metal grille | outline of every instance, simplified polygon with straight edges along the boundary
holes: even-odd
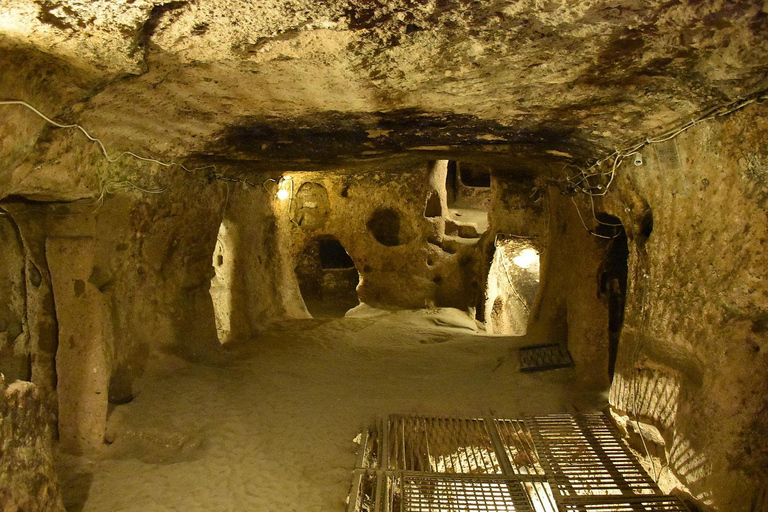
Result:
[[[377,476],[364,470],[356,469],[353,474],[353,478],[352,489],[350,493],[350,497],[349,510],[361,512],[374,512],[377,500],[378,494]]]
[[[528,347],[519,349],[520,372],[527,372],[542,371],[568,367],[573,366],[573,362],[567,348],[559,344],[548,344]]]
[[[520,511],[531,512],[688,512],[677,498],[663,495],[620,439],[605,415],[552,415],[521,420],[440,418],[409,416],[393,416],[371,429],[363,436],[358,464],[359,469],[355,470],[348,512],[449,512],[459,511],[506,512]]]
[[[501,477],[479,478],[475,477],[439,475],[408,474],[403,475],[402,481],[403,497],[403,512],[409,512],[500,511],[533,511],[519,480]]]
[[[391,416],[388,426],[388,469],[451,474],[501,474],[501,467],[490,435],[483,419],[436,418],[409,416]]]
[[[555,492],[565,497],[610,495],[633,496],[637,494],[661,494],[660,490],[609,425],[605,415],[553,415],[527,419],[533,439],[542,457],[546,459],[551,471],[550,482],[556,486]]]
[[[672,170],[681,168],[682,166],[676,141],[673,139],[662,143],[658,143],[654,145],[657,155],[659,163],[662,167]]]
[[[608,501],[597,502],[565,503],[563,510],[569,512],[573,511],[586,512],[687,512],[687,509],[677,498],[669,496],[645,496],[643,497],[615,499]]]
[[[515,474],[531,475],[544,475],[544,471],[539,462],[539,458],[537,453],[530,433],[524,422],[519,420],[498,419],[494,421],[497,429],[507,457],[511,464],[512,470]]]

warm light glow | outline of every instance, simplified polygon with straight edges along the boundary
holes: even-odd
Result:
[[[528,248],[521,251],[517,256],[513,258],[513,263],[519,267],[527,269],[539,263],[539,254],[533,249]]]
[[[292,176],[282,176],[278,182],[278,190],[276,194],[276,197],[281,200],[285,200],[290,198],[292,194],[293,190]]]
[[[4,35],[28,35],[31,31],[30,26],[30,22],[25,23],[25,20],[35,19],[35,13],[33,9],[29,8],[25,9],[20,7],[13,8],[5,7],[0,15],[0,32]]]

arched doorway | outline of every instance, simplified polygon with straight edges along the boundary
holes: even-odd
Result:
[[[538,291],[540,279],[540,253],[536,238],[499,234],[496,239],[494,256],[489,271],[487,282],[485,312],[486,329],[488,333],[522,336],[527,333],[529,315]]]
[[[600,292],[602,299],[608,304],[609,322],[609,375],[613,380],[620,336],[623,325],[628,272],[628,238],[621,222],[617,217],[600,212],[595,216],[598,224],[595,232],[608,242],[604,258],[600,268],[599,277]],[[642,236],[648,237],[652,228],[652,219],[649,214],[643,218]]]
[[[343,317],[348,310],[358,305],[359,301],[356,289],[359,282],[359,274],[352,259],[339,241],[332,237],[323,237],[311,241],[301,253],[295,270],[303,300],[309,313],[316,318]]]

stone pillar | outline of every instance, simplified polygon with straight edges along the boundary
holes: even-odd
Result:
[[[30,382],[17,381],[6,388],[4,378],[0,374],[0,507],[5,511],[28,510],[56,512],[64,511],[58,483],[54,469],[51,445],[51,435],[48,419],[50,415],[37,387]]]
[[[56,356],[57,386],[59,410],[59,436],[62,449],[72,453],[94,452],[102,445],[105,431],[108,400],[109,371],[105,355],[105,320],[109,317],[100,292],[89,280],[93,267],[95,239],[88,237],[68,238],[49,238],[46,242],[46,256],[51,276],[58,327],[58,346]]]

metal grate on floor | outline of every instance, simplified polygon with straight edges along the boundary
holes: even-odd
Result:
[[[621,440],[603,414],[574,416],[570,415],[553,415],[526,419],[531,430],[532,436],[541,456],[545,458],[549,466],[550,482],[555,485],[555,495],[566,497],[589,496],[633,496],[639,494],[662,494],[658,487]]]
[[[506,455],[511,464],[512,470],[515,474],[530,475],[544,475],[544,471],[540,464],[539,459],[532,437],[529,430],[524,422],[520,420],[498,419],[493,421],[497,430]]]
[[[575,503],[566,503],[561,510],[569,512],[573,511],[584,512],[636,512],[640,511],[645,512],[687,512],[687,509],[677,498],[669,496],[642,496],[644,497],[612,499],[611,500]]]
[[[621,440],[605,415],[549,415],[518,420],[482,418],[440,418],[409,416],[393,416],[368,431],[364,437],[350,495],[349,512],[452,512],[456,511],[597,512],[688,512],[677,498],[664,496]]]
[[[409,416],[392,416],[388,424],[388,469],[448,474],[502,474],[501,466],[484,419],[437,418]]]
[[[499,511],[497,510],[531,512],[532,510],[527,496],[519,480],[495,476],[488,478],[478,478],[459,475],[426,475],[407,473],[402,476],[403,510],[410,512]]]
[[[569,367],[573,366],[573,361],[566,347],[559,344],[546,344],[520,348],[519,352],[520,372],[529,372],[542,371]]]

